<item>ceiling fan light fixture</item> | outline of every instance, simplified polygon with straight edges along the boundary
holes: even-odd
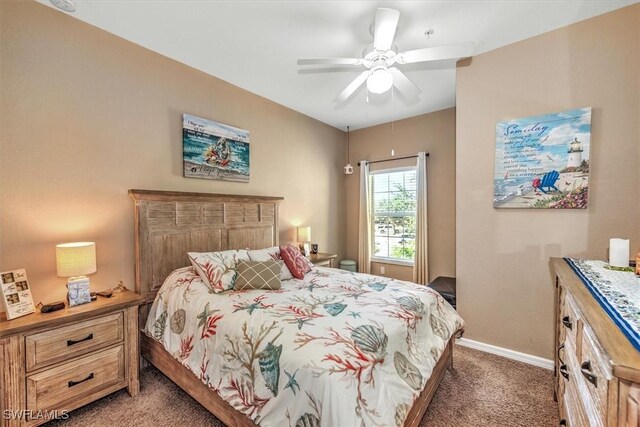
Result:
[[[392,87],[393,83],[393,77],[389,70],[385,67],[381,67],[372,70],[367,80],[367,89],[371,92],[377,94],[381,94],[387,91]]]
[[[76,9],[76,5],[75,0],[50,0],[51,3],[58,8],[64,11],[69,12],[75,12]]]
[[[366,47],[361,58],[330,58],[298,59],[298,65],[321,65],[360,66],[366,68],[353,79],[333,101],[341,104],[354,95],[366,81],[368,90],[365,102],[369,102],[369,93],[382,94],[394,87],[403,98],[410,102],[419,98],[421,91],[416,85],[411,82],[398,66],[406,64],[466,58],[472,56],[474,48],[473,42],[462,43],[421,48],[400,52],[394,42],[394,38],[398,27],[399,11],[386,8],[377,8],[373,28],[373,44]],[[425,36],[429,37],[435,32],[430,29],[425,32]],[[53,1],[75,1],[73,0],[49,0]]]

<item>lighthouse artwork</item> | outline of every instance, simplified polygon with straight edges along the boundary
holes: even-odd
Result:
[[[567,168],[577,168],[581,165],[582,161],[582,156],[583,150],[582,150],[580,141],[576,138],[572,143],[571,141],[569,152],[568,150],[569,155],[569,159],[567,164]]]
[[[496,126],[496,149],[494,183],[494,208],[583,209],[587,207],[588,197],[591,107],[531,117],[498,122]]]

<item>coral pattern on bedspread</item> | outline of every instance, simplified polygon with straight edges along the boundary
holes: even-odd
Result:
[[[235,408],[262,426],[400,426],[429,378],[436,363],[452,335],[465,324],[455,311],[439,294],[427,287],[387,278],[327,268],[315,268],[302,279],[283,280],[281,289],[273,291],[254,290],[234,291],[216,294],[205,285],[192,267],[185,267],[172,273],[161,288],[150,312],[146,327],[147,334],[162,343],[168,352]]]

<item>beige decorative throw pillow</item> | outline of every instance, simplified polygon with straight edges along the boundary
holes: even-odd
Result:
[[[251,289],[276,290],[281,288],[281,282],[280,277],[282,261],[249,261],[239,260],[237,266],[237,271],[238,275],[234,286],[236,290]]]

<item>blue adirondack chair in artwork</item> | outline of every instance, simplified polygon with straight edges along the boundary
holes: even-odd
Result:
[[[554,170],[544,175],[542,179],[538,188],[541,191],[546,194],[548,192],[553,190],[558,191],[560,190],[554,185],[559,178],[559,171]]]

